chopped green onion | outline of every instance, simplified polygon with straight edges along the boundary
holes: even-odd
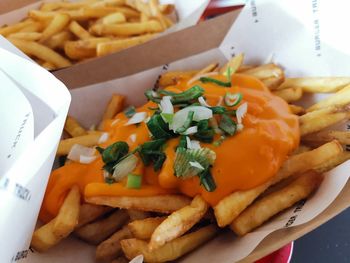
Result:
[[[134,106],[130,106],[124,110],[124,114],[125,114],[127,118],[131,118],[136,112],[136,110]]]
[[[142,181],[142,177],[141,175],[137,175],[129,173],[127,179],[127,183],[126,187],[130,189],[137,189],[141,188]]]
[[[176,131],[184,125],[187,119],[189,111],[193,111],[194,113],[193,117],[193,121],[197,122],[203,120],[210,119],[212,116],[212,110],[202,106],[190,106],[176,112],[174,116],[173,121],[169,126],[170,130]]]
[[[121,180],[131,172],[135,169],[138,161],[138,158],[133,154],[131,154],[119,162],[114,166],[114,170],[112,176],[115,181],[118,182]]]
[[[155,140],[147,142],[140,146],[139,153],[140,156],[143,162],[146,166],[153,162],[153,166],[155,171],[158,171],[162,166],[166,158],[165,154],[162,150],[164,147],[166,140],[164,139],[157,139],[159,140]]]
[[[174,115],[175,114],[169,113],[160,113],[160,114],[165,122],[170,124],[171,123],[172,123]]]
[[[213,106],[215,107],[210,107],[211,111],[212,109],[213,114],[223,114],[227,112],[225,111],[227,111],[225,107],[221,106]]]
[[[165,138],[169,138],[173,136],[172,135],[168,129],[168,126],[164,121],[161,115],[159,114],[154,114],[147,123],[147,126],[152,135],[155,139]]]
[[[209,120],[200,120],[197,125],[198,129],[197,133],[193,135],[195,136],[194,137],[200,141],[207,143],[211,143],[213,141],[214,137],[214,130],[210,127],[209,126]]]
[[[178,104],[190,101],[198,98],[204,94],[204,89],[197,85],[196,85],[185,91],[180,93],[177,93],[173,95],[170,96],[172,96],[172,100],[171,100],[173,104]]]
[[[226,93],[224,99],[226,105],[230,107],[236,106],[237,105],[241,102],[242,98],[242,94],[240,93],[232,94],[234,93]]]
[[[107,149],[104,149],[100,147],[96,147],[96,148],[100,153],[102,155],[102,159],[106,164],[112,162],[117,162],[124,156],[128,153],[129,149],[129,147],[127,143],[122,141],[117,141],[119,142],[114,143],[106,148]]]
[[[186,131],[190,126],[193,120],[194,112],[195,111],[189,111],[186,119],[182,127],[178,128],[176,131],[178,133],[182,133]]]
[[[178,144],[177,148],[187,148],[187,143],[188,145],[187,140],[188,136],[182,135],[181,135],[179,140],[179,144]]]
[[[232,69],[229,65],[227,68],[227,69],[224,74],[226,75],[228,82],[231,82]]]
[[[219,128],[225,132],[226,133],[230,135],[231,135],[235,134],[237,127],[236,123],[227,115],[223,113],[222,118],[219,124]]]
[[[156,92],[152,90],[148,90],[144,93],[145,95],[149,101],[152,101],[156,103],[160,103],[161,99],[160,98]]]
[[[213,145],[217,147],[221,145],[226,138],[225,136],[221,136],[220,139],[214,142],[213,141]]]
[[[214,180],[210,171],[210,168],[208,168],[202,172],[199,176],[201,185],[209,192],[211,192],[215,191],[216,187],[216,184]]]
[[[159,90],[159,94],[167,96],[173,96],[177,94],[177,93],[171,91],[163,90]]]
[[[202,77],[199,79],[202,83],[206,83],[210,82],[216,84],[220,86],[227,87],[231,87],[231,84],[230,80],[229,82],[224,82],[213,78],[207,77]]]
[[[202,170],[207,168],[215,162],[216,156],[215,152],[209,149],[210,148],[192,149],[178,148],[176,152],[176,157],[174,162],[174,166],[175,176],[182,178],[189,178],[198,175]],[[201,169],[192,165],[191,166],[191,162],[197,162],[201,165]]]

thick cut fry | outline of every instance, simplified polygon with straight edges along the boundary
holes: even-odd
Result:
[[[271,217],[290,207],[297,202],[309,196],[318,186],[322,180],[322,176],[315,172],[309,172],[299,177],[290,184],[285,187],[262,198],[254,203],[244,211],[232,223],[230,227],[237,235],[244,235],[262,224]]]
[[[156,36],[156,34],[144,34],[146,35],[139,36],[123,39],[119,39],[106,42],[98,44],[96,52],[97,52],[97,56],[102,56],[116,52],[133,46],[139,45],[146,42],[150,40]]]
[[[55,219],[55,222],[53,226],[53,234],[59,238],[64,238],[70,234],[74,229],[78,223],[79,216],[80,210],[80,192],[78,186],[73,186],[65,199],[65,200],[60,208],[59,212]]]
[[[229,67],[230,69],[230,73],[233,74],[240,68],[243,62],[244,58],[244,54],[242,53],[241,53],[236,56],[235,56],[227,62],[228,63],[219,70],[220,74],[225,74],[225,76],[228,69]]]
[[[195,74],[194,77],[195,78],[203,74],[215,71],[218,67],[219,64],[217,63],[213,63],[211,64],[210,64],[204,68],[198,71],[199,72]]]
[[[68,24],[70,20],[70,16],[66,14],[60,13],[59,13],[55,15],[49,24],[42,33],[41,39],[38,41],[41,43],[45,42],[48,39],[52,36],[62,31]]]
[[[108,263],[122,254],[122,252],[120,242],[121,240],[131,238],[132,236],[131,232],[129,231],[128,227],[124,226],[123,228],[115,233],[110,237],[98,245],[96,249],[96,253],[95,255],[96,261],[101,262],[106,262]]]
[[[96,0],[83,0],[85,1],[73,2],[58,2],[60,1],[55,2],[43,3],[40,8],[40,10],[45,11],[53,11],[59,9],[71,10],[72,9],[79,9],[84,7],[89,4],[96,2]]]
[[[99,37],[101,38],[91,38],[83,40],[73,41],[67,41],[64,46],[64,49],[65,53],[69,58],[74,59],[84,59],[94,57],[97,55],[96,50],[97,44],[105,42],[109,42],[110,40],[109,38],[105,38]]]
[[[80,125],[76,119],[68,115],[65,123],[64,130],[68,133],[73,137],[76,137],[81,136],[87,134],[86,130]]]
[[[147,15],[149,17],[151,16],[151,12],[148,4],[141,0],[126,0],[125,3],[127,5],[135,9],[141,13],[143,13]]]
[[[278,90],[273,92],[273,94],[280,97],[285,100],[285,101],[289,103],[290,102],[294,102],[298,100],[302,97],[303,93],[302,89],[300,88],[290,88],[288,89]]]
[[[81,26],[78,22],[74,21],[72,21],[69,25],[69,30],[76,36],[81,39],[87,39],[92,38],[92,35]]]
[[[127,211],[131,221],[144,219],[149,217],[151,216],[150,213],[143,211],[136,210],[130,209],[127,210]]]
[[[310,77],[306,78],[287,78],[277,89],[283,89],[295,87],[301,87],[304,92],[319,93],[324,93],[335,92],[350,84],[350,77]]]
[[[111,14],[110,14],[100,19],[98,22],[102,22],[100,23],[107,25],[115,24],[124,23],[126,22],[126,18],[124,14],[120,12],[116,12]]]
[[[302,115],[306,112],[304,108],[300,106],[291,104],[289,106],[291,112],[296,115]]]
[[[45,45],[52,49],[63,49],[64,47],[65,42],[70,40],[72,39],[72,35],[70,32],[66,31],[63,31],[59,33],[54,35],[49,39],[45,42]]]
[[[319,166],[315,168],[316,171],[320,173],[323,173],[328,171],[332,169],[350,159],[350,153],[349,151],[345,151],[325,162]]]
[[[54,246],[58,243],[64,238],[68,236],[74,229],[78,221],[79,210],[80,204],[80,195],[79,190],[76,186],[71,189],[62,205],[56,218],[55,218],[35,231],[32,237],[31,245],[36,251],[43,252]]]
[[[109,25],[101,24],[97,24],[91,27],[91,32],[98,35],[103,35],[107,34],[108,35],[125,36],[129,36],[150,33],[157,33],[162,31],[163,30],[159,22],[154,20],[150,20],[142,23],[133,23],[115,24]]]
[[[129,229],[132,234],[132,236],[138,239],[146,240],[150,239],[154,231],[166,218],[167,217],[151,217],[144,219],[140,220],[136,220],[128,224]]]
[[[117,94],[113,94],[110,100],[102,117],[102,120],[99,126],[99,130],[102,130],[103,126],[103,122],[108,119],[112,119],[117,113],[121,112],[124,107],[125,96]]]
[[[96,1],[93,3],[89,5],[92,7],[114,7],[123,6],[125,4],[125,0],[103,0],[101,1]]]
[[[332,125],[347,119],[350,117],[350,104],[345,106],[333,106],[310,112],[303,115],[299,117],[300,128],[300,132],[301,136],[305,136],[305,135],[320,131],[321,130]]]
[[[162,13],[161,12],[159,8],[159,4],[157,0],[149,0],[148,3],[149,7],[152,17],[156,18],[159,22],[161,25],[163,29],[165,29],[167,28],[167,24]]]
[[[199,72],[198,70],[194,70],[190,71],[172,71],[162,74],[159,80],[159,84],[161,87],[165,87],[173,85],[176,85],[177,82],[182,79],[189,79]]]
[[[0,35],[5,36],[15,33],[28,26],[33,24],[35,22],[31,21],[25,21],[13,25],[5,26],[0,28]]]
[[[75,230],[74,232],[78,237],[87,242],[96,245],[100,243],[105,240],[118,230],[129,220],[129,216],[125,210],[117,210],[110,215],[106,218],[97,221],[83,226]]]
[[[56,66],[53,64],[49,62],[45,62],[40,65],[47,70],[50,70],[48,71],[56,69]]]
[[[150,250],[146,241],[135,239],[126,239],[121,241],[121,245],[124,253],[129,260],[141,254],[144,256],[144,262],[163,262],[172,261],[182,256],[191,251],[197,247],[205,243],[216,235],[218,231],[217,227],[213,225],[209,225],[189,234],[187,234],[164,245],[164,246],[158,249],[154,250]]]
[[[80,210],[78,224],[76,227],[78,228],[91,222],[104,215],[112,210],[113,208],[105,206],[96,205],[84,203],[84,204],[81,205]]]
[[[70,151],[74,144],[78,144],[89,147],[94,146],[98,144],[101,137],[101,134],[87,134],[89,135],[85,135],[77,137],[67,139],[63,140],[60,141],[57,152],[56,154],[59,156],[63,155],[67,155]]]
[[[40,39],[42,35],[42,33],[34,32],[18,32],[16,33],[11,34],[7,37],[12,38],[16,38],[24,40],[35,41]]]
[[[244,72],[242,73],[253,76],[261,80],[272,78],[284,79],[284,73],[282,69],[276,65],[272,63],[268,64],[267,64],[252,68],[253,69],[244,70]]]
[[[208,210],[208,205],[204,199],[198,194],[192,201],[190,205],[184,207],[174,212],[165,219],[154,231],[150,240],[149,246],[151,250],[157,249],[162,246],[166,243],[171,241],[179,237],[185,233],[190,229],[198,222],[199,222]]]
[[[284,80],[284,76],[279,76],[277,77],[271,77],[264,79],[260,80],[265,84],[265,86],[271,90],[275,90],[279,87],[278,86],[282,84]]]
[[[18,31],[18,33],[21,32],[35,32],[37,33],[42,31],[44,27],[45,26],[41,23],[37,22],[33,22],[33,23],[26,26]]]
[[[350,104],[350,85],[347,85],[347,86],[340,90],[336,93],[327,98],[320,101],[308,108],[307,111],[308,112],[325,108],[331,106],[342,106]]]
[[[170,14],[175,10],[175,6],[172,4],[161,4],[163,5],[159,5],[159,7],[160,11],[164,14]]]
[[[350,132],[348,131],[322,131],[320,132],[315,134],[311,134],[303,137],[302,140],[305,144],[316,147],[320,145],[333,140],[337,140],[340,144],[346,145],[350,144]]]
[[[342,146],[336,141],[331,142],[323,145],[311,151],[305,152],[291,156],[283,165],[275,177],[267,182],[255,188],[244,191],[237,191],[224,198],[214,207],[214,211],[217,222],[220,227],[223,227],[228,225],[248,206],[262,193],[270,186],[275,184],[282,180],[287,178],[292,175],[303,173],[311,169],[314,169],[343,152]]]
[[[28,55],[34,56],[44,61],[46,61],[50,62],[56,66],[59,67],[67,67],[71,65],[71,62],[63,57],[62,56],[51,49],[45,46],[35,42],[11,38],[10,41],[18,48]]]
[[[85,198],[86,202],[94,204],[104,205],[128,209],[134,209],[144,211],[156,212],[165,213],[171,213],[189,204],[191,200],[187,197],[182,195],[160,195],[158,196],[132,197],[118,196],[105,196],[87,197]]]

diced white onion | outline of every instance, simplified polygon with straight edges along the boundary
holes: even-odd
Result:
[[[156,92],[152,90],[151,93],[152,97],[159,98],[159,94]]]
[[[201,106],[207,107],[211,107],[206,101],[203,96],[202,96],[198,98],[199,104],[200,102]]]
[[[113,177],[117,182],[121,180],[135,169],[137,165],[138,159],[134,154],[132,154],[130,155],[115,165],[114,168]]]
[[[96,155],[94,156],[87,156],[81,155],[79,159],[79,162],[84,164],[88,164],[94,161],[97,157]]]
[[[190,161],[189,164],[193,167],[197,168],[201,170],[204,170],[204,168],[199,162],[195,161],[194,162]]]
[[[137,112],[139,113],[135,113],[128,121],[125,125],[126,126],[134,124],[137,124],[143,122],[148,116],[146,112]]]
[[[67,158],[70,160],[71,160],[82,163],[90,163],[96,159],[95,152],[96,154],[96,150],[93,148],[88,147],[77,144],[73,145],[73,146],[68,154]]]
[[[197,126],[193,126],[189,128],[183,133],[185,135],[189,135],[197,133],[198,129],[198,127]]]
[[[246,102],[242,104],[238,107],[238,108],[236,112],[236,115],[238,124],[241,124],[244,117],[246,115],[248,106]]]
[[[202,77],[206,77],[216,75],[218,75],[218,72],[207,72],[209,73],[205,73],[197,75],[196,75],[189,80],[188,80],[187,84],[190,85],[201,78]]]
[[[98,145],[99,144],[103,143],[107,141],[109,137],[109,134],[107,132],[103,132],[98,141]]]
[[[168,127],[174,131],[183,126],[187,118],[188,114],[188,112],[193,111],[194,113],[193,117],[193,121],[199,122],[197,121],[209,119],[213,116],[212,110],[202,106],[189,106],[175,113],[173,119],[172,123]]]
[[[187,135],[186,138],[186,144],[188,149],[191,149],[191,141],[189,137]]]
[[[143,263],[143,259],[144,259],[143,255],[139,255],[137,256],[130,261],[129,263]]]
[[[160,102],[160,107],[162,111],[162,113],[171,114],[175,113],[174,112],[174,108],[171,102],[171,96],[164,96]]]
[[[237,131],[242,131],[244,127],[243,124],[239,123],[237,125],[237,129],[236,127]]]

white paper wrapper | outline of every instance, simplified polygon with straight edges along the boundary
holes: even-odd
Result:
[[[1,83],[0,94],[0,110],[3,123],[0,134],[0,201],[0,237],[0,248],[1,262],[9,262],[17,260],[26,255],[46,185],[49,173],[52,167],[58,140],[59,140],[70,102],[70,94],[63,84],[48,72],[27,59],[11,53],[2,47],[8,47],[8,42],[0,38],[0,79]],[[15,49],[11,48],[11,52],[19,52]]]
[[[285,1],[261,0],[248,2],[241,14],[227,34],[225,39],[218,48],[159,67],[126,77],[77,89],[72,90],[72,105],[69,112],[87,127],[98,122],[107,102],[113,92],[127,95],[129,104],[139,105],[145,101],[141,95],[146,90],[153,86],[160,74],[168,70],[182,70],[200,68],[214,61],[225,62],[233,55],[242,52],[246,53],[246,63],[263,63],[273,54],[273,61],[286,68],[287,76],[339,76],[348,74],[350,67],[349,50],[345,48],[350,46],[350,40],[344,36],[347,28],[345,10],[349,10],[350,4],[347,0],[330,1],[325,0]],[[350,162],[347,162],[327,173],[323,182],[315,195],[304,203],[300,203],[296,206],[283,213],[255,231],[241,238],[236,238],[230,231],[226,232],[202,247],[180,260],[180,262],[235,262],[245,257],[270,233],[278,229],[300,225],[314,218],[330,205],[347,182],[349,175]],[[74,239],[68,239],[46,254],[30,253],[25,262],[73,262],[94,262],[94,248]],[[94,105],[94,107],[85,107],[85,105]],[[316,95],[312,100],[319,100]]]

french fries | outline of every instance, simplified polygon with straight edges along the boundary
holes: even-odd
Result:
[[[144,43],[156,37],[156,33],[163,32],[175,23],[168,17],[175,12],[174,5],[170,4],[161,5],[158,1],[148,0],[148,2],[138,1],[112,0],[80,0],[76,2],[59,1],[42,4],[39,10],[30,10],[25,21],[0,28],[0,35],[6,37],[25,53],[35,59],[42,61],[41,65],[50,70],[66,67],[84,60],[98,56],[102,56]],[[93,41],[98,38],[110,41],[103,41],[90,45],[79,41]],[[48,62],[54,64],[47,66]]]
[[[132,234],[132,236],[138,239],[146,240],[150,239],[154,231],[166,218],[167,217],[151,217],[143,219],[139,220],[136,220],[128,224],[128,228]]]
[[[129,219],[127,212],[124,210],[117,210],[107,217],[101,220],[87,224],[79,228],[74,231],[75,235],[87,242],[97,245],[113,234],[115,232],[121,228]]]
[[[191,204],[180,209],[174,212],[165,219],[154,231],[151,237],[149,245],[150,249],[153,250],[158,248],[162,246],[166,243],[180,236],[186,232],[194,225],[201,220],[202,217],[204,216],[208,209],[208,205],[204,199],[199,195],[192,200]]]
[[[213,225],[209,225],[189,234],[187,234],[172,241],[159,248],[154,250],[150,250],[147,242],[142,240],[134,239],[126,239],[121,241],[121,245],[124,253],[129,260],[141,254],[144,256],[145,262],[165,262],[174,260],[189,252],[212,238],[216,235],[218,231],[217,227]]]
[[[285,187],[262,198],[243,211],[232,223],[230,227],[237,235],[243,235],[249,232],[276,214],[291,206],[297,202],[309,196],[322,181],[322,176],[315,172],[311,171],[299,177]]]
[[[31,245],[34,249],[41,252],[45,251],[54,246],[70,234],[78,223],[79,212],[80,206],[80,194],[78,186],[74,186],[70,191],[64,201],[61,207],[57,216],[52,220],[35,231],[32,238]]]
[[[95,133],[93,134],[89,134],[76,137],[72,138],[65,139],[60,141],[56,155],[57,154],[58,156],[63,155],[67,155],[75,144],[79,144],[84,146],[88,146],[88,147],[97,145],[99,142],[101,138],[101,134],[99,133]]]
[[[300,139],[301,145],[289,153],[277,172],[269,179],[258,186],[245,190],[234,191],[222,199],[209,211],[209,205],[200,194],[192,198],[177,194],[168,194],[152,196],[93,196],[87,195],[84,199],[85,203],[81,205],[77,224],[76,209],[70,215],[63,206],[56,218],[37,231],[38,249],[45,250],[58,242],[74,229],[74,234],[88,243],[98,245],[96,249],[96,261],[101,262],[126,262],[125,256],[130,260],[139,255],[143,255],[145,262],[163,262],[175,260],[212,238],[219,231],[214,223],[221,227],[229,226],[238,236],[244,235],[257,228],[274,216],[290,207],[300,200],[307,198],[317,189],[323,178],[323,174],[350,159],[350,152],[344,150],[350,143],[350,131],[336,130],[337,125],[349,119],[350,91],[346,78],[312,78],[284,79],[284,71],[274,63],[259,66],[243,65],[244,54],[239,54],[221,68],[215,62],[199,70],[167,72],[161,75],[158,83],[161,88],[175,85],[179,82],[193,82],[205,74],[210,76],[215,74],[227,76],[233,72],[251,75],[261,80],[277,96],[289,104],[290,112],[299,116]],[[58,155],[66,155],[75,143],[90,146],[98,145],[104,130],[123,107],[124,97],[114,93],[107,106],[97,131],[86,131],[75,119],[67,118],[65,129],[72,138],[62,140],[59,146]],[[106,12],[112,8],[129,6],[137,10],[143,10],[142,17],[137,17],[128,11],[111,13],[108,17],[96,19],[95,26],[125,24],[125,21],[118,22],[121,13],[127,22],[133,25],[138,18],[144,22],[155,21],[162,27],[166,24],[161,5],[152,0],[148,3],[137,0],[127,0],[123,3],[113,0],[96,1],[99,12]],[[311,106],[306,110],[297,104],[305,92],[326,92],[336,92],[327,98]],[[108,45],[115,41],[95,42],[93,37],[70,42],[88,43],[89,48],[96,48],[100,45]],[[48,5],[44,7],[55,13],[60,7]],[[68,196],[64,203],[70,203]],[[123,178],[120,183],[127,183]],[[330,82],[326,89],[326,81]],[[208,222],[214,225],[206,226]],[[220,102],[216,105],[224,105]]]
[[[134,209],[144,211],[156,212],[165,213],[171,213],[189,204],[190,200],[189,198],[181,195],[161,195],[157,196],[135,197],[114,196],[112,197],[106,196],[88,197],[84,200],[89,203],[101,205],[105,205],[113,207],[117,207],[127,209]]]
[[[122,252],[120,242],[121,240],[130,238],[133,236],[128,228],[129,227],[124,226],[124,227],[115,233],[110,237],[106,240],[99,244],[96,249],[96,253],[95,257],[98,262],[109,262],[122,254]]]

